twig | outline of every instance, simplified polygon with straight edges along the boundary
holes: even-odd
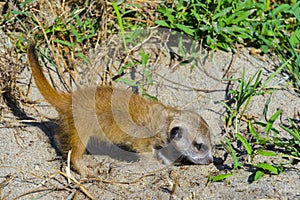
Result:
[[[231,69],[234,65],[239,54],[239,53],[238,49],[237,51],[234,55],[233,53],[233,57],[225,73],[222,78],[226,78],[224,77],[228,78],[228,75]]]
[[[60,174],[64,176],[66,178],[71,180],[79,187],[80,191],[84,193],[88,198],[92,200],[96,200],[97,199],[93,197],[80,182],[75,179],[74,177],[70,176],[63,172],[60,172]]]
[[[14,178],[10,173],[9,175],[5,176],[5,180],[0,183],[0,189],[1,189],[8,185],[10,181]]]
[[[153,171],[152,173],[146,174],[142,176],[135,180],[131,181],[118,181],[110,180],[98,179],[93,180],[95,181],[100,181],[104,183],[113,184],[134,184],[140,181],[146,177],[150,176],[154,176],[155,174]]]
[[[186,88],[196,91],[201,92],[207,93],[216,92],[224,92],[224,90],[211,90],[198,88],[192,87],[185,85],[179,83],[166,78],[163,76],[159,74],[155,74],[158,76],[166,80],[167,81],[172,83],[183,87]]]

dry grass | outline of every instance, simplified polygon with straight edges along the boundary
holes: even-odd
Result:
[[[4,121],[4,116],[7,111],[8,107],[5,105],[10,105],[14,104],[16,107],[20,108],[22,104],[26,101],[27,93],[20,88],[18,82],[18,78],[21,72],[24,67],[17,61],[21,58],[18,58],[16,53],[13,52],[9,47],[5,47],[5,44],[4,43],[0,52],[0,78],[1,76],[0,84],[0,92],[1,90],[0,103],[1,120],[2,124],[5,120]]]
[[[28,102],[27,97],[29,91],[22,91],[17,81],[19,75],[27,64],[25,55],[28,44],[33,42],[37,44],[39,50],[42,65],[48,67],[48,74],[53,85],[57,87],[53,80],[53,76],[59,76],[62,85],[61,90],[68,91],[72,90],[72,85],[79,85],[81,82],[81,76],[79,67],[86,66],[83,57],[88,58],[92,53],[91,49],[96,49],[100,47],[105,48],[112,35],[120,31],[115,12],[110,1],[74,1],[52,0],[50,1],[36,1],[26,4],[22,1],[18,1],[1,3],[0,10],[4,17],[0,22],[0,31],[3,31],[3,35],[7,36],[1,45],[5,47],[0,51],[0,76],[1,74],[0,87],[2,96],[0,100],[1,106],[1,113],[2,119],[7,100],[12,100],[14,106],[21,107],[21,101]],[[151,27],[155,19],[155,8],[159,5],[159,1],[143,1],[145,0],[134,1],[128,0],[118,5],[120,10],[123,14],[124,25],[128,28],[132,28],[136,25]],[[106,67],[111,61],[110,56],[115,56],[118,51],[117,47],[115,52],[105,52],[101,55],[98,51],[97,57],[101,56],[102,62],[100,69],[104,69],[100,76],[102,84],[111,84],[113,77],[117,75],[116,68],[119,66]],[[78,38],[71,33],[71,24],[77,28],[78,22],[75,16],[79,16],[81,22],[92,20],[90,24],[83,28],[81,34],[89,34],[92,28],[95,34],[88,38],[78,42]],[[64,45],[57,40],[64,41],[74,44],[73,46]],[[126,62],[126,55],[119,55]],[[6,15],[12,11],[16,14]],[[28,90],[30,89],[31,83],[28,83]],[[9,48],[7,44],[13,44]]]

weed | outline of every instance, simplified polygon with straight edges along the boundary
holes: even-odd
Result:
[[[234,164],[233,169],[237,169],[240,167],[252,167],[256,169],[253,176],[253,181],[256,181],[265,174],[270,174],[277,175],[283,172],[286,167],[295,162],[299,161],[300,145],[299,127],[289,118],[289,126],[282,124],[278,125],[281,129],[291,135],[291,137],[282,137],[279,130],[273,126],[278,119],[283,111],[278,109],[270,118],[267,118],[268,108],[271,100],[271,96],[266,100],[263,112],[266,122],[255,121],[252,119],[247,119],[246,110],[250,103],[251,98],[255,95],[265,94],[268,93],[272,94],[272,89],[268,88],[267,86],[271,79],[278,74],[283,68],[282,65],[278,70],[273,73],[265,82],[261,83],[261,72],[260,70],[253,75],[246,81],[243,69],[242,78],[239,80],[230,79],[239,83],[238,89],[229,91],[232,96],[233,104],[229,105],[225,105],[228,111],[228,116],[226,120],[227,127],[234,126],[234,133],[232,139],[226,139],[226,143],[222,144],[232,156]],[[269,157],[275,157],[287,159],[285,163],[280,159],[271,163],[265,162],[256,162],[254,158],[258,156]],[[248,131],[241,133],[240,126],[243,122],[241,119],[246,119]],[[245,163],[237,154],[236,151],[238,151],[240,156],[244,150],[249,160]],[[243,145],[239,148],[234,148],[233,145],[235,141],[238,141]],[[254,122],[257,128],[252,127]]]
[[[124,30],[123,23],[119,10],[119,8],[115,2],[112,2],[112,5],[114,9],[117,16],[118,22],[120,29],[122,38],[124,45],[125,50],[127,51],[127,47],[126,43]]]
[[[262,53],[267,53],[271,50],[275,51],[281,58],[282,62],[290,61],[287,69],[290,74],[290,78],[294,81],[296,88],[299,88],[299,78],[300,56],[299,52],[300,44],[300,31],[299,27],[300,17],[300,1],[289,1],[289,4],[284,4],[270,3],[270,1],[253,1],[249,0],[243,1],[237,1],[229,0],[221,1],[179,0],[177,4],[161,5],[157,10],[161,15],[160,19],[156,20],[155,23],[161,26],[166,27],[180,31],[190,36],[196,40],[203,40],[203,44],[212,49],[218,49],[229,50],[234,48],[234,44],[239,43],[248,46],[253,46],[261,49]]]
[[[209,176],[208,181],[216,182],[223,181],[225,179],[230,177],[234,175],[234,173],[230,173],[226,174],[221,174],[216,176],[210,177]]]
[[[239,120],[244,114],[253,96],[256,95],[262,94],[263,92],[262,88],[259,88],[260,80],[262,71],[260,70],[250,77],[248,81],[245,80],[245,71],[243,68],[242,76],[241,80],[237,80],[240,84],[238,90],[230,90],[229,93],[233,96],[231,100],[231,102],[235,104],[234,108],[227,105],[226,105],[228,112],[229,110],[228,118],[226,121],[227,126],[231,126],[233,122],[234,120],[235,122],[235,133],[239,133],[239,126],[238,128]],[[234,78],[229,80],[234,81]],[[255,82],[252,84],[253,80]]]

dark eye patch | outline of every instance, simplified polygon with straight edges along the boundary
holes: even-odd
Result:
[[[180,139],[182,138],[183,130],[181,127],[173,127],[170,132],[170,137],[171,141],[173,139]]]
[[[208,146],[203,143],[201,143],[193,142],[193,146],[199,151],[204,152],[208,151],[209,147],[208,149]]]

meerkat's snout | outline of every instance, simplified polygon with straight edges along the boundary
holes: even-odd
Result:
[[[168,140],[169,142],[167,146],[160,149],[156,152],[157,157],[165,163],[168,164],[177,161],[176,159],[184,158],[195,164],[209,164],[213,162],[212,150],[211,131],[208,125],[202,117],[195,113],[191,111],[179,111],[172,119],[169,125],[168,134]]]
[[[201,129],[197,128],[200,129],[195,133],[189,131],[194,131],[193,128],[189,127],[183,127],[177,126],[171,129],[170,134],[170,138],[174,144],[175,148],[185,157],[190,161],[196,164],[209,164],[213,162],[213,158],[211,154],[212,146],[209,132],[210,130],[205,127],[204,128],[202,123],[201,125]]]

